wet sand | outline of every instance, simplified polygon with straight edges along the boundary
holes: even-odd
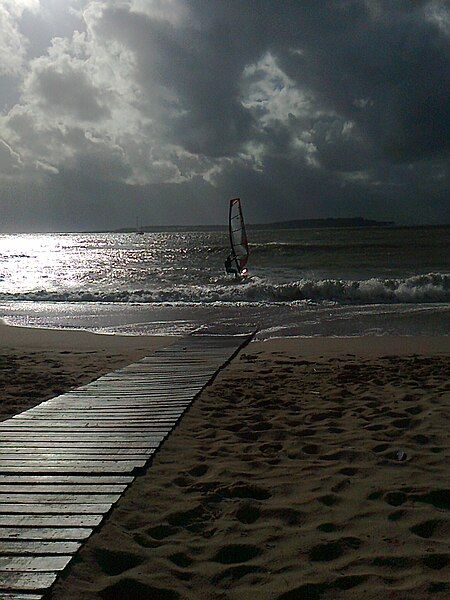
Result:
[[[449,520],[450,497],[449,484],[448,400],[449,396],[448,338],[362,338],[358,339],[280,340],[249,345],[199,398],[143,476],[139,477],[117,506],[99,533],[93,534],[55,588],[51,597],[58,600],[109,599],[303,599],[330,598],[398,599],[449,598]]]

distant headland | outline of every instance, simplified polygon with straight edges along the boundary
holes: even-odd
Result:
[[[303,219],[275,222],[265,223],[247,224],[247,229],[254,230],[289,229],[314,228],[370,227],[391,226],[396,224],[392,221],[380,221],[368,219],[361,217],[355,217],[353,218],[333,218]],[[167,226],[149,225],[140,228],[140,231],[147,232],[195,231],[215,231],[226,230],[228,226],[226,223],[222,225],[203,225]],[[134,232],[136,228],[128,227],[114,230],[114,233],[125,233]]]

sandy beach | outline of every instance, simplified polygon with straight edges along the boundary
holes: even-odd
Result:
[[[450,577],[448,546],[449,539],[448,440],[448,338],[378,338],[343,338],[287,339],[249,345],[204,391],[155,458],[147,473],[139,477],[120,501],[102,528],[89,539],[52,591],[54,600],[121,599],[218,599],[386,598],[391,599],[448,598]],[[167,340],[101,336],[71,332],[51,332],[2,327],[2,378],[8,412],[19,410],[139,357]]]
[[[89,382],[102,375],[139,359],[158,348],[169,344],[172,338],[144,336],[140,337],[124,336],[100,335],[83,331],[38,329],[8,326],[0,321],[0,389],[2,393],[0,404],[0,420],[6,419],[47,399]]]

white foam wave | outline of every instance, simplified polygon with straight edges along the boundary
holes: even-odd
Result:
[[[16,294],[8,293],[0,294],[0,300],[27,301],[76,302],[152,303],[188,303],[205,304],[218,302],[227,303],[251,303],[311,301],[319,302],[326,301],[355,304],[388,303],[438,303],[450,301],[450,274],[430,273],[404,278],[353,280],[329,279],[319,280],[303,279],[283,284],[279,284],[263,279],[255,277],[246,282],[234,284],[217,282],[207,285],[175,285],[158,288],[134,290],[102,291],[83,290],[79,291],[51,291],[45,290]]]

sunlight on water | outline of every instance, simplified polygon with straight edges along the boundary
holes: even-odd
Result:
[[[76,239],[66,240],[66,245],[62,244],[61,239],[52,235],[14,235],[14,236],[0,236],[0,247],[2,286],[5,291],[16,292],[22,290],[57,289],[63,280],[65,285],[70,288],[76,283],[73,255],[73,250],[77,244]]]

